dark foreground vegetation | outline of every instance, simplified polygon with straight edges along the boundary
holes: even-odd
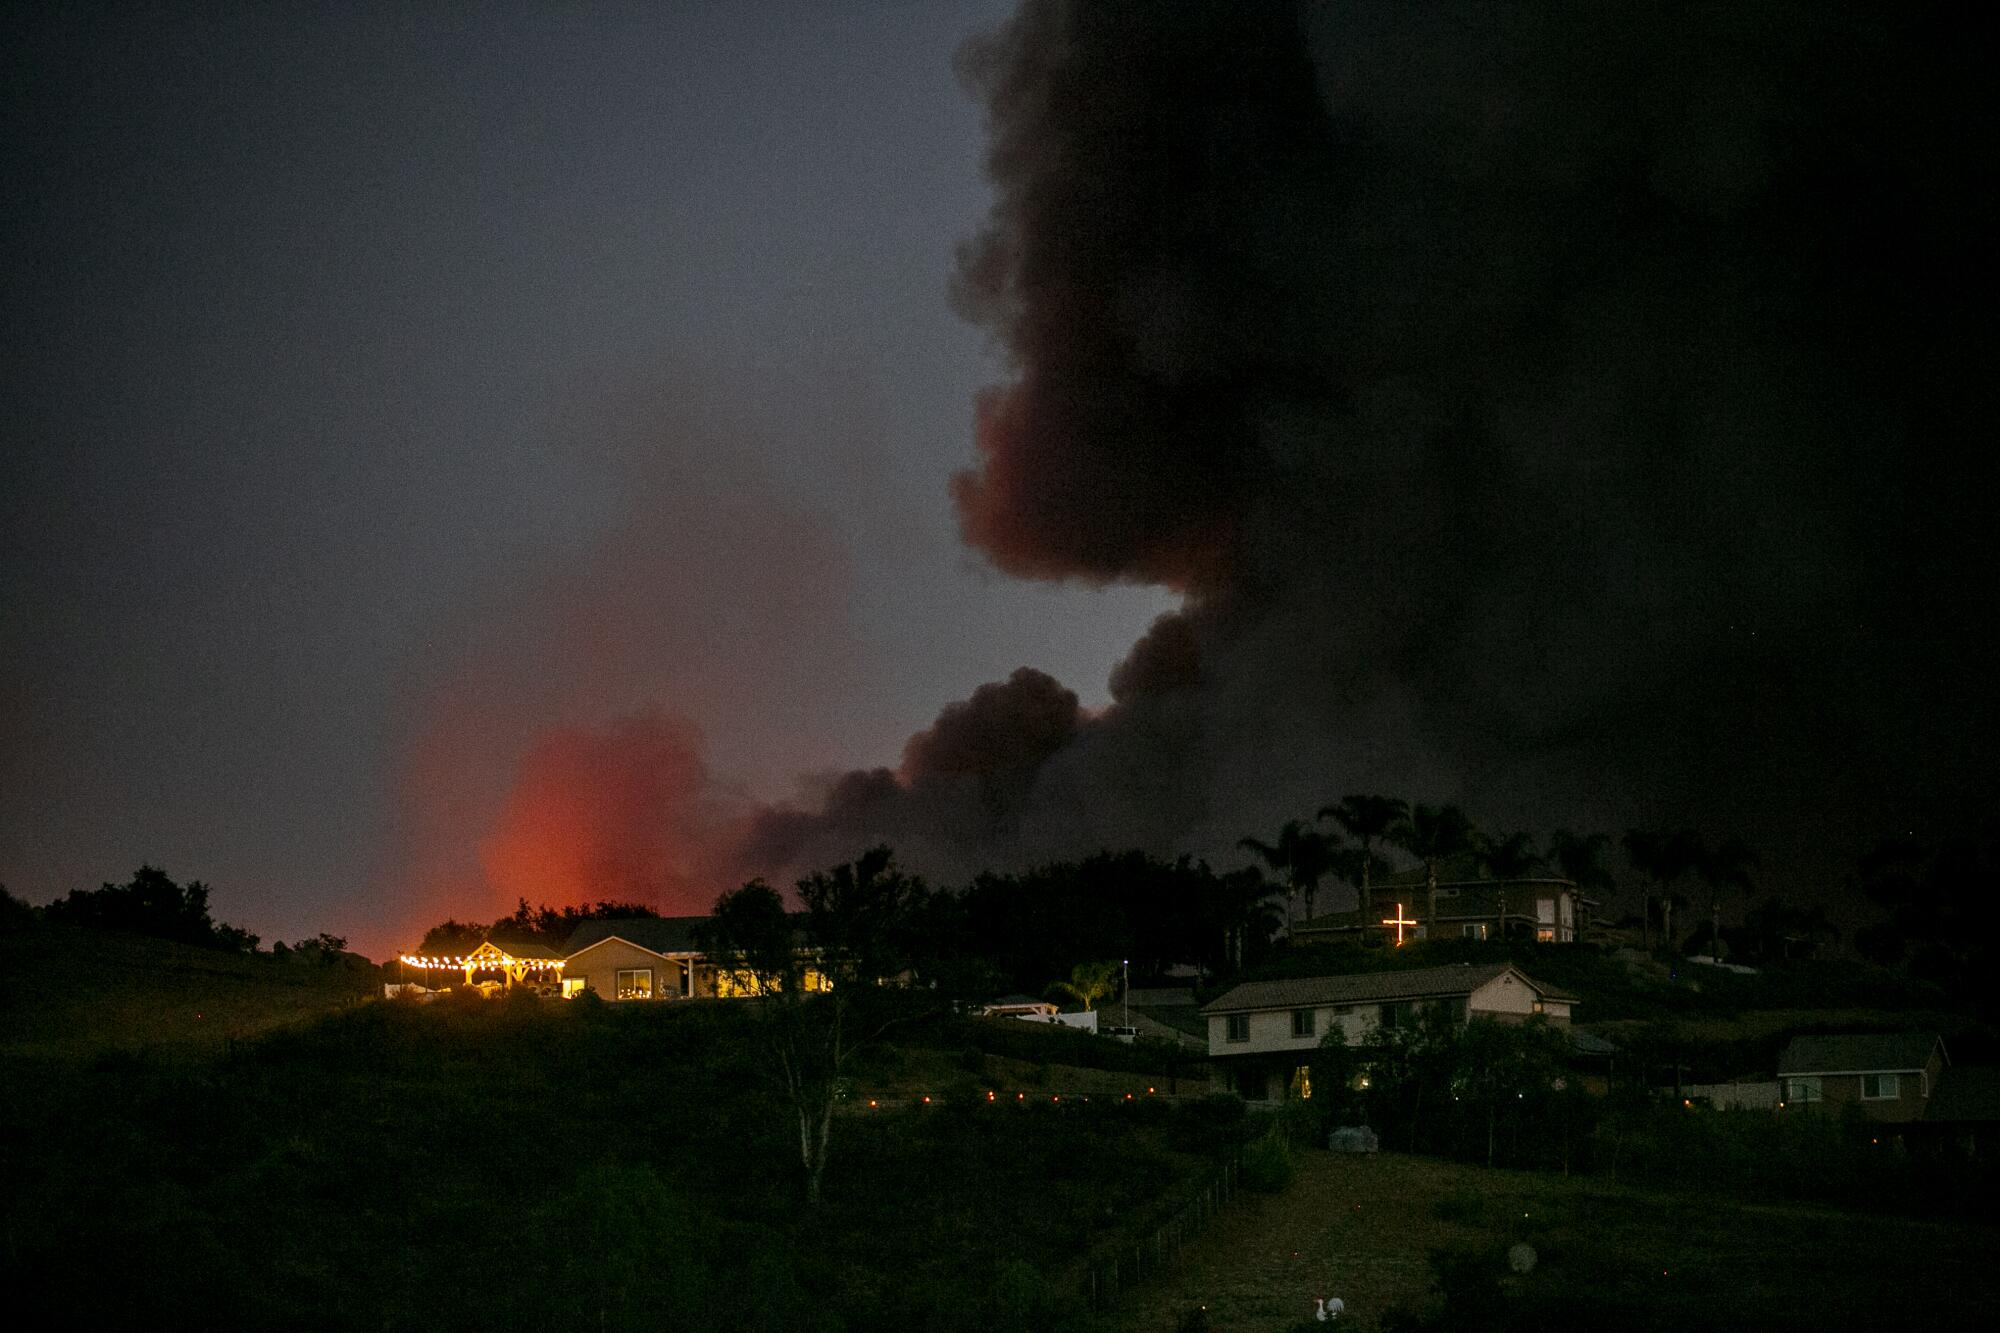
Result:
[[[1700,1189],[1663,1189],[1590,1178],[1488,1168],[1393,1152],[1362,1158],[1304,1150],[1291,1188],[1276,1196],[1239,1195],[1236,1216],[1185,1246],[1164,1279],[1132,1294],[1106,1327],[1132,1333],[1206,1327],[1212,1333],[1290,1333],[1328,1327],[1314,1319],[1316,1298],[1339,1297],[1346,1307],[1333,1329],[1548,1333],[1570,1330],[1677,1333],[1711,1330],[1951,1330],[1986,1327],[2000,1284],[1990,1257],[2000,1240],[1996,1230],[1748,1198]]]
[[[802,1206],[797,1147],[752,1017],[739,1005],[633,1008],[524,999],[498,1003],[370,1004],[209,1057],[116,1054],[82,1062],[12,1058],[0,1073],[0,1170],[7,1180],[0,1250],[10,1291],[58,1293],[74,1321],[216,1326],[416,1329],[723,1325],[741,1329],[1053,1329],[1080,1317],[1076,1280],[1091,1249],[1156,1225],[1243,1134],[1240,1105],[1036,1097],[1010,1103],[975,1094],[978,1047],[964,1047],[965,1087],[879,1115],[845,1113],[817,1208]],[[960,1026],[914,1022],[913,1040],[964,1043]],[[887,1046],[858,1059],[857,1078],[902,1058]]]

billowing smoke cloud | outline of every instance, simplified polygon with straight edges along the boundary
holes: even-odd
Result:
[[[1004,570],[1036,578],[1161,582],[1188,595],[1113,674],[1114,704],[1099,717],[1072,716],[1054,683],[1029,672],[981,690],[911,742],[903,768],[832,780],[822,808],[765,814],[755,848],[765,858],[828,859],[885,836],[941,873],[1117,844],[1212,852],[1351,789],[1457,800],[1496,824],[1692,822],[1759,842],[1782,888],[1838,867],[1855,841],[1962,813],[1994,792],[1991,596],[1975,585],[1994,480],[1991,297],[1974,279],[1995,217],[1983,77],[1941,8],[1780,3],[1643,9],[1603,6],[1130,4],[1029,1],[1006,28],[965,48],[963,73],[990,113],[991,224],[964,246],[955,299],[1006,354],[1010,376],[977,403],[977,463],[952,488],[967,541]]]
[[[714,849],[727,841],[728,808],[717,808],[698,731],[686,721],[652,713],[620,719],[603,729],[560,727],[541,734],[526,754],[491,835],[480,845],[479,856],[486,884],[506,902],[581,904],[608,899],[649,904],[669,915],[701,914],[714,902],[717,869]]]
[[[735,855],[760,793],[789,789],[799,764],[825,763],[837,753],[826,720],[853,686],[847,613],[852,581],[845,545],[822,517],[792,501],[771,481],[731,468],[724,429],[670,403],[627,405],[578,427],[618,482],[626,507],[576,546],[556,550],[543,577],[504,580],[470,623],[440,624],[430,683],[410,699],[396,835],[373,885],[376,952],[407,946],[445,916],[484,921],[512,910],[518,898],[561,906],[622,897],[668,912],[702,913],[746,871]]]

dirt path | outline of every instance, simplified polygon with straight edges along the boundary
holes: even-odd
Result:
[[[1432,1281],[1425,1249],[1460,1232],[1433,1217],[1433,1205],[1440,1192],[1440,1164],[1388,1154],[1358,1158],[1313,1151],[1299,1155],[1297,1179],[1285,1194],[1273,1197],[1239,1193],[1239,1202],[1179,1254],[1171,1281],[1127,1295],[1109,1325],[1126,1333],[1172,1333],[1183,1310],[1205,1304],[1215,1333],[1270,1333],[1314,1317],[1316,1297],[1340,1296],[1348,1310],[1337,1325],[1362,1330],[1377,1328],[1383,1311],[1420,1302]],[[1383,1245],[1381,1236],[1395,1236],[1408,1243]]]

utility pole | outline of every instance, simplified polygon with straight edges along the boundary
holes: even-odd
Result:
[[[1129,1028],[1129,958],[1121,960],[1122,996],[1122,1026]]]

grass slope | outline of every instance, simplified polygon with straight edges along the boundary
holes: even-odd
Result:
[[[230,1038],[243,1038],[326,1015],[379,991],[379,975],[372,969],[293,963],[194,947],[146,937],[44,924],[25,931],[0,933],[0,1054],[66,1058],[165,1047],[196,1051],[221,1049]]]
[[[1075,1326],[1081,1260],[1093,1246],[1158,1222],[1185,1186],[1210,1172],[1233,1127],[1161,1100],[952,1100],[842,1118],[818,1211],[800,1207],[795,1134],[755,1017],[744,1005],[571,1006],[522,998],[502,1002],[370,1003],[250,1042],[214,1058],[117,1055],[67,1062],[0,1056],[0,1281],[16,1292],[60,1294],[71,1321],[177,1326],[194,1310],[224,1326],[437,1330],[524,1327],[726,1326],[737,1329],[1052,1330]],[[882,1057],[883,1087],[906,1075],[930,1084],[935,1051]]]
[[[1752,1204],[1552,1175],[1486,1169],[1397,1154],[1353,1158],[1309,1151],[1289,1192],[1272,1198],[1252,1196],[1183,1251],[1174,1280],[1133,1297],[1108,1327],[1126,1333],[1173,1329],[1183,1311],[1204,1304],[1215,1333],[1257,1333],[1292,1329],[1313,1316],[1316,1296],[1338,1296],[1347,1303],[1343,1325],[1364,1330],[1392,1327],[1392,1311],[1439,1317],[1430,1252],[1450,1248],[1478,1256],[1471,1268],[1524,1300],[1514,1318],[1536,1327],[1616,1327],[1622,1330],[1821,1329],[1831,1323],[1866,1328],[1968,1328],[1985,1326],[2000,1287],[1991,1257],[2000,1251],[2000,1230],[1802,1206]],[[1503,1253],[1517,1239],[1533,1244],[1540,1262],[1527,1279],[1509,1275]],[[1452,1326],[1515,1328],[1505,1315],[1483,1319],[1460,1307],[1444,1318]]]

